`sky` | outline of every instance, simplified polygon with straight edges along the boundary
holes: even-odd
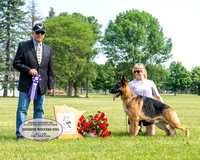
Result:
[[[164,36],[172,39],[173,47],[171,53],[174,57],[164,64],[167,69],[172,61],[180,61],[185,68],[190,71],[195,67],[200,65],[199,61],[200,57],[200,20],[200,0],[35,0],[38,6],[39,12],[42,17],[47,17],[49,13],[50,7],[52,7],[58,16],[62,12],[67,12],[71,14],[75,12],[83,14],[85,16],[93,16],[97,19],[99,24],[102,24],[102,31],[103,33],[109,21],[110,20],[114,21],[116,17],[119,13],[124,12],[128,10],[136,9],[140,11],[144,11],[150,13],[153,17],[157,18],[160,24],[163,28]],[[104,55],[99,55],[96,59],[97,63],[101,64],[105,63],[106,59]],[[26,0],[27,2],[31,0]]]

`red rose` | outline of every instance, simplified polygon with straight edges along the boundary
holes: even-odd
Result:
[[[100,136],[100,137],[104,137],[103,138],[108,136],[108,132],[104,132],[106,133],[102,133]]]
[[[89,128],[89,123],[84,123],[84,126],[87,128]]]
[[[105,115],[102,111],[101,116],[102,117],[106,116]]]
[[[91,121],[90,124],[91,126],[94,125],[93,121]]]
[[[101,119],[101,117],[95,115],[94,117],[96,121],[100,121]]]
[[[95,130],[91,130],[91,133],[95,133]]]
[[[104,135],[104,137],[107,137],[108,133],[109,132],[105,132]]]
[[[87,119],[82,115],[79,120],[78,124],[77,125],[78,129],[77,127],[78,134],[79,132],[82,136],[84,133],[84,132],[89,131],[90,133],[94,133],[96,136],[98,132],[98,136],[102,137],[106,137],[111,134],[111,131],[108,131],[107,128],[109,125],[107,121],[107,118],[105,118],[105,113],[103,112],[98,111],[95,115],[94,117],[90,115],[90,116],[87,117]],[[88,121],[90,122],[87,122]],[[99,134],[100,133],[102,134]]]
[[[83,137],[83,132],[79,130],[78,133],[82,135]]]
[[[78,126],[81,126],[81,122],[78,122]]]
[[[84,115],[82,115],[79,120],[81,121],[85,119]]]
[[[94,118],[95,119],[99,116],[95,115]]]
[[[101,124],[100,123],[100,128],[103,129],[105,128],[105,123]]]

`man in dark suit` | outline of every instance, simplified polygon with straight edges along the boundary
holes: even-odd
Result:
[[[19,128],[22,123],[26,120],[28,108],[31,100],[28,96],[28,94],[32,84],[32,77],[41,74],[41,80],[38,85],[37,98],[34,102],[34,113],[33,118],[44,118],[44,105],[45,93],[51,94],[53,92],[54,84],[53,66],[52,55],[52,48],[42,42],[44,38],[45,34],[45,26],[41,23],[34,25],[32,32],[33,39],[28,41],[19,43],[19,44],[13,64],[13,67],[20,72],[20,76],[18,89],[20,93],[19,92],[19,97],[17,113],[16,118],[16,132],[17,140],[23,138],[19,132]]]

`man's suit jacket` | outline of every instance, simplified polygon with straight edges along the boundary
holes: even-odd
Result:
[[[53,89],[54,87],[54,80],[53,69],[52,52],[52,48],[47,45],[43,43],[43,55],[41,64],[39,65],[37,60],[36,53],[33,42],[33,40],[29,40],[29,41],[19,43],[19,44],[13,64],[13,67],[19,71],[20,71],[20,76],[18,89],[19,91],[28,93],[30,88],[32,84],[32,75],[29,74],[30,69],[36,69],[40,75],[41,75],[42,79],[39,83],[38,92],[42,94],[46,94],[47,88],[49,89]]]

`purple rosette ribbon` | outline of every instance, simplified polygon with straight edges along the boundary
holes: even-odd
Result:
[[[32,99],[36,100],[37,98],[38,83],[42,80],[40,79],[42,79],[40,74],[37,74],[37,76],[32,76],[32,81],[33,81],[30,89],[28,95],[29,98]]]

